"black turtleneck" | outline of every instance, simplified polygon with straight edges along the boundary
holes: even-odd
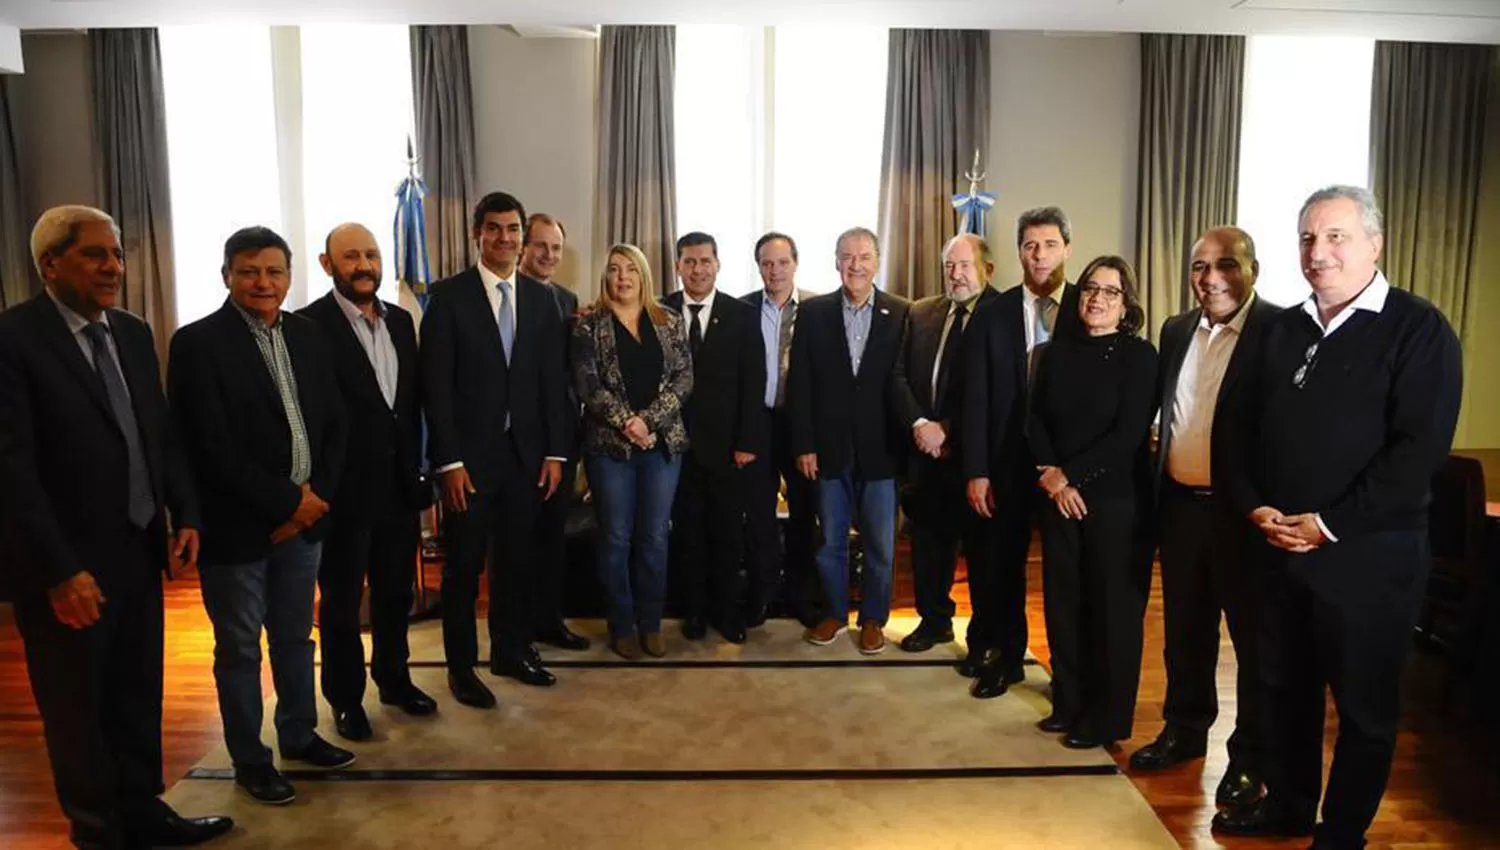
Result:
[[[1069,480],[1086,498],[1132,495],[1135,491],[1134,471],[1140,468],[1156,403],[1157,353],[1148,341],[1121,332],[1091,337],[1069,328],[1040,351],[1032,387],[1029,439],[1037,465],[1060,466]]]

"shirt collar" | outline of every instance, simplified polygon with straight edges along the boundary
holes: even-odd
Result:
[[[845,309],[855,313],[863,312],[872,308],[876,299],[877,290],[872,288],[862,305],[856,305],[849,299],[847,291],[840,288],[841,301]]]
[[[1358,309],[1376,313],[1382,312],[1391,287],[1383,272],[1377,269],[1375,276],[1343,312],[1349,313]],[[1319,311],[1316,294],[1312,294],[1304,301],[1302,306],[1305,313],[1315,321],[1320,328],[1324,327],[1319,317]]]
[[[712,308],[717,292],[716,286],[702,301],[695,301],[684,289],[683,294],[683,299],[684,307],[695,305],[702,305],[708,312],[712,312]]]
[[[768,307],[772,309],[780,309],[786,305],[778,307],[770,292],[763,287],[762,292],[762,300],[763,308]],[[797,306],[799,300],[797,287],[794,285],[789,296],[787,303]]]
[[[1040,300],[1040,296],[1035,293],[1023,282],[1021,285],[1025,302],[1035,308],[1036,303]],[[1050,293],[1047,297],[1051,298],[1056,303],[1060,304],[1062,294],[1067,284],[1066,280]]]
[[[336,287],[332,292],[334,298],[346,316],[351,320],[364,320],[365,316],[360,307],[342,294]],[[377,297],[373,302],[377,318],[382,319],[386,316],[386,305]]]
[[[70,333],[76,335],[91,323],[88,319],[75,311],[59,299],[51,287],[44,287],[45,291],[58,309],[69,329]],[[99,321],[108,326],[108,310],[101,312]]]
[[[256,315],[246,310],[230,299],[230,303],[233,307],[242,317],[253,331],[270,331],[279,327],[282,316],[282,311],[278,309],[276,319],[272,324],[268,326]]]
[[[1253,302],[1256,296],[1253,289],[1237,311],[1225,325],[1229,329],[1234,331],[1237,335],[1242,333]],[[1211,332],[1213,326],[1208,314],[1200,309],[1200,317],[1199,328]]]
[[[512,292],[514,291],[517,272],[513,271],[511,275],[507,278],[503,278],[496,274],[481,262],[476,265],[482,280],[488,290],[493,290],[500,281],[504,280],[511,285]]]

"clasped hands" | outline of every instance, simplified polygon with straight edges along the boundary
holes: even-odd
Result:
[[[642,450],[649,450],[655,447],[657,440],[656,434],[651,431],[642,417],[638,415],[634,415],[627,420],[621,428],[621,432],[633,445]]]
[[[920,452],[936,459],[941,457],[948,451],[946,430],[940,422],[926,421],[913,427],[913,440],[916,447]]]
[[[1250,521],[1263,533],[1270,544],[1278,548],[1297,554],[1310,552],[1329,540],[1318,523],[1315,513],[1287,515],[1272,506],[1260,506],[1249,514]]]

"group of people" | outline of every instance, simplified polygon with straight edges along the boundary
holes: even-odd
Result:
[[[1239,658],[1238,718],[1214,829],[1248,835],[1311,835],[1320,799],[1324,685],[1332,686],[1340,737],[1314,847],[1361,847],[1389,772],[1399,712],[1399,676],[1425,579],[1428,481],[1452,442],[1461,386],[1459,343],[1434,307],[1390,285],[1376,267],[1383,239],[1379,209],[1368,191],[1338,185],[1311,195],[1299,214],[1299,240],[1310,299],[1285,311],[1257,298],[1254,240],[1233,226],[1210,229],[1192,247],[1188,278],[1198,306],[1164,323],[1160,354],[1140,335],[1145,318],[1133,267],[1118,255],[1097,257],[1070,283],[1071,223],[1055,206],[1023,212],[1015,230],[1022,285],[998,292],[992,248],[978,235],[959,234],[942,249],[944,292],[912,302],[878,288],[880,239],[864,227],[846,230],[833,247],[841,288],[816,297],[797,289],[798,245],[787,233],[767,232],[754,247],[763,288],[741,299],[717,292],[717,243],[696,231],[676,242],[677,292],[660,299],[647,257],[628,243],[608,249],[598,300],[586,306],[553,279],[567,237],[561,222],[496,191],[472,211],[477,265],[434,285],[421,322],[379,296],[383,261],[373,235],[357,223],[334,229],[319,260],[334,290],[296,313],[285,311],[292,250],[269,228],[243,228],[224,244],[224,307],[173,335],[164,394],[151,328],[117,306],[125,261],[113,219],[91,207],[55,207],[37,221],[30,247],[46,291],[0,317],[0,542],[59,796],[79,847],[183,845],[228,831],[227,818],[181,818],[161,801],[162,567],[197,563],[215,640],[214,677],[237,784],[259,802],[290,803],[295,793],[262,740],[261,633],[268,639],[281,758],[328,769],[348,766],[355,754],[318,737],[312,633],[315,590],[321,591],[322,689],[343,739],[370,739],[359,606],[368,580],[373,649],[369,668],[382,702],[418,716],[438,710],[408,675],[407,625],[421,511],[440,501],[445,548],[442,627],[450,693],[460,705],[492,709],[496,697],[476,673],[478,578],[489,567],[490,672],[538,687],[555,683],[534,646],[589,647],[563,620],[565,525],[580,459],[598,517],[597,569],[608,607],[608,647],[627,660],[668,653],[662,625],[670,571],[682,591],[682,638],[703,639],[710,627],[734,644],[779,611],[801,619],[808,643],[828,646],[849,628],[851,525],[862,553],[854,644],[866,655],[886,649],[898,509],[909,519],[919,625],[899,645],[913,653],[954,641],[952,584],[961,551],[973,608],[960,669],[976,698],[996,698],[1024,677],[1026,560],[1034,528],[1041,534],[1053,712],[1037,725],[1073,748],[1107,746],[1131,736],[1153,553],[1162,563],[1168,685],[1163,732],[1130,759],[1137,770],[1165,769],[1202,756],[1217,709],[1215,674],[1222,612]]]

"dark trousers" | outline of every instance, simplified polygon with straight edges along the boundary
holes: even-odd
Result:
[[[722,625],[736,623],[740,617],[739,608],[744,589],[741,570],[745,549],[744,515],[746,471],[729,464],[718,466],[705,463],[690,452],[683,460],[673,508],[671,554],[679,585],[683,593],[684,616],[709,618]]]
[[[915,603],[922,623],[938,628],[950,628],[956,608],[951,596],[958,550],[962,546],[971,576],[983,558],[982,536],[987,528],[983,520],[969,508],[966,496],[966,481],[952,459],[936,459],[921,454],[913,460],[909,482],[903,489],[902,506],[910,522]]]
[[[1267,697],[1270,735],[1267,749],[1267,796],[1294,817],[1311,819],[1320,798],[1325,711],[1325,686],[1331,689],[1339,717],[1338,734],[1318,831],[1319,846],[1361,848],[1388,781],[1400,717],[1400,681],[1425,591],[1431,560],[1424,531],[1385,531],[1330,544],[1304,555],[1289,555],[1261,543],[1264,615],[1260,621],[1262,683]]]
[[[535,476],[524,473],[508,433],[500,437],[510,450],[502,453],[502,466],[488,486],[468,495],[468,509],[463,512],[446,511],[444,517],[447,556],[443,570],[443,633],[447,668],[454,671],[470,670],[477,662],[476,606],[480,575],[489,556],[489,608],[487,622],[493,658],[516,658],[529,649],[533,636],[530,602],[535,581],[536,560],[532,556],[532,539],[541,502]]]
[[[746,469],[748,502],[746,506],[749,556],[749,601],[752,609],[774,605],[780,597],[789,613],[807,622],[816,620],[826,608],[815,563],[819,540],[816,524],[817,504],[816,484],[797,472],[791,444],[789,419],[784,408],[770,411],[771,436],[769,457],[760,457]],[[777,498],[783,479],[786,484],[789,516],[784,542],[777,514]]]
[[[107,601],[101,608],[101,620],[89,629],[75,630],[56,620],[45,592],[26,594],[16,600],[15,614],[24,649],[32,691],[40,712],[56,792],[75,842],[116,846],[129,822],[147,814],[164,787],[162,781],[163,616],[160,545],[153,547],[146,532],[130,532],[108,572],[93,573]]]
[[[1126,740],[1131,734],[1142,652],[1144,610],[1149,590],[1149,570],[1142,573],[1137,541],[1138,526],[1135,499],[1128,497],[1088,499],[1086,516],[1081,520],[1066,519],[1049,502],[1041,513],[1045,618],[1052,663],[1052,698],[1054,714],[1072,720],[1072,731],[1105,740]]]
[[[321,593],[319,627],[322,651],[321,684],[324,697],[335,710],[344,711],[361,706],[365,690],[365,657],[360,635],[360,612],[364,586],[368,577],[372,644],[370,676],[381,690],[393,690],[409,684],[407,624],[413,602],[414,568],[420,533],[418,514],[397,504],[374,515],[359,516],[335,515],[324,547],[317,581]]]
[[[990,650],[997,650],[1007,668],[1024,662],[1029,640],[1029,628],[1026,613],[1027,567],[1033,527],[1038,515],[1039,497],[1033,481],[1027,480],[1012,484],[1006,493],[997,494],[997,505],[992,519],[983,521],[973,551],[968,558],[968,575],[972,615],[966,638],[971,654],[981,654]]]
[[[578,461],[576,456],[563,464],[562,479],[557,491],[541,504],[534,540],[536,565],[530,606],[531,620],[534,630],[539,634],[555,630],[564,619],[565,591],[568,574],[566,527],[568,517],[575,503],[575,490],[577,481]]]
[[[1258,531],[1217,496],[1200,494],[1166,480],[1161,499],[1159,558],[1161,565],[1165,641],[1164,656],[1167,678],[1164,717],[1166,723],[1202,740],[1218,716],[1217,675],[1220,642],[1220,611],[1227,621],[1237,663],[1235,729],[1228,741],[1229,761],[1238,768],[1258,773],[1261,764],[1264,712],[1260,695],[1255,620],[1258,609],[1259,588],[1245,553],[1255,547]]]

